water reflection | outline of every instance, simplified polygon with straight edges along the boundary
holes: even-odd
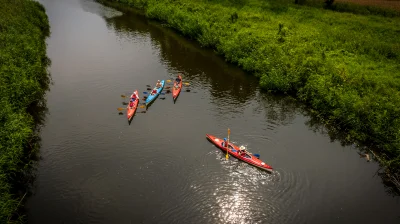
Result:
[[[184,80],[196,86],[209,86],[213,97],[217,100],[226,97],[233,97],[232,103],[239,104],[246,103],[249,99],[254,98],[258,90],[258,81],[253,77],[244,75],[243,71],[233,66],[223,62],[223,59],[215,55],[212,51],[205,49],[201,49],[192,42],[184,39],[170,30],[162,28],[159,24],[150,22],[142,16],[134,13],[127,12],[124,15],[111,18],[105,18],[108,27],[113,29],[121,38],[128,38],[133,40],[150,38],[155,49],[159,50],[159,58],[169,69],[173,73],[180,71],[184,72]],[[228,72],[229,76],[225,76]]]

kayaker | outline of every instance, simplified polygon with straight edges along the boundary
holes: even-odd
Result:
[[[177,84],[179,84],[181,80],[178,76],[176,79]]]
[[[131,99],[130,106],[131,107],[135,106],[134,105],[134,99]]]
[[[225,140],[220,144],[224,147],[228,146],[227,145],[227,139],[226,138],[222,139]]]
[[[151,94],[153,95],[157,93],[157,90],[155,89],[153,89]]]
[[[160,79],[159,81],[158,79],[156,86],[157,88],[161,87]]]
[[[240,155],[244,156],[246,153],[245,147],[244,146],[240,146],[239,151],[238,150],[239,155]]]

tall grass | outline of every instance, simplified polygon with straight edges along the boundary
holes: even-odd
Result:
[[[263,89],[273,92],[281,92],[295,95],[302,101],[308,104],[319,117],[327,124],[334,125],[342,131],[348,140],[368,143],[375,152],[380,152],[382,164],[392,171],[399,171],[400,165],[400,18],[371,15],[358,15],[350,13],[341,13],[312,6],[294,4],[287,1],[280,2],[269,0],[112,0],[143,10],[147,17],[161,21],[188,37],[195,39],[204,46],[213,48],[228,61],[236,64],[260,78],[260,84]]]
[[[0,7],[0,123],[1,127],[0,132],[0,223],[22,222],[24,217],[17,214],[19,208],[25,192],[19,192],[17,187],[30,170],[30,157],[31,151],[37,148],[31,142],[35,136],[35,124],[32,116],[26,111],[33,105],[43,98],[44,93],[49,83],[49,75],[46,69],[50,61],[46,56],[46,48],[45,39],[49,34],[49,25],[45,10],[38,2],[29,0],[0,0]]]

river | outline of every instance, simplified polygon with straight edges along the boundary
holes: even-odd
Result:
[[[375,162],[368,162],[359,156],[354,146],[345,146],[328,135],[326,129],[307,116],[303,106],[290,97],[275,96],[261,91],[255,78],[230,65],[210,50],[204,49],[157,23],[149,21],[136,13],[123,13],[90,0],[40,0],[47,10],[51,27],[51,36],[48,40],[48,55],[52,62],[50,69],[53,83],[46,97],[48,112],[41,133],[42,145],[34,192],[26,204],[29,223],[297,223],[400,223],[400,200],[388,193],[381,179],[376,173],[380,166]],[[121,94],[129,95],[137,88],[141,97],[149,85],[154,86],[158,79],[172,80],[179,70],[184,72],[183,81],[188,83],[174,105],[171,94],[161,95],[147,110],[140,108],[129,125],[125,114],[119,115],[118,107],[124,107]],[[260,154],[262,159],[274,168],[274,173],[267,173],[231,157],[226,161],[224,153],[207,141],[205,135],[210,134],[225,138],[229,127],[231,131],[230,139],[239,145],[245,145],[251,152]]]

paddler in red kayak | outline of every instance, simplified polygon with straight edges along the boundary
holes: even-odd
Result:
[[[246,151],[244,146],[240,146],[238,153],[239,155],[243,156],[248,152]]]
[[[226,138],[222,139],[224,140],[221,144],[222,147],[226,147],[227,145],[227,139]]]
[[[130,107],[132,108],[134,105],[134,101],[135,103],[136,98],[137,97],[133,96],[130,101]]]

